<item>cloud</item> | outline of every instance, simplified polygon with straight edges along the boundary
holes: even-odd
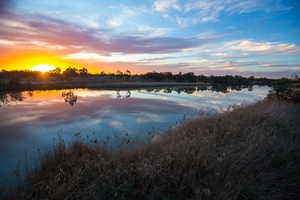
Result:
[[[209,31],[207,32],[203,32],[197,35],[197,38],[206,40],[211,39],[221,38],[224,37],[224,34],[213,31]]]
[[[63,57],[66,59],[78,59],[87,60],[91,62],[98,61],[102,61],[104,60],[103,56],[100,55],[96,53],[83,52],[79,52],[77,53],[69,54]]]
[[[177,0],[157,0],[155,1],[153,6],[156,11],[161,12],[165,12],[170,9],[172,9],[181,10],[179,6],[178,4],[177,6]]]
[[[141,62],[147,61],[145,62],[154,61],[159,61],[163,60],[178,59],[185,58],[189,58],[193,57],[193,55],[190,55],[186,56],[170,56],[160,57],[152,58],[140,59],[137,61],[143,61]]]
[[[140,27],[140,31],[151,33],[151,38],[148,34],[144,35],[131,36],[124,34],[120,35],[116,35],[107,29],[101,29],[89,28],[43,15],[28,15],[24,14],[10,19],[1,19],[0,22],[2,36],[1,41],[5,41],[6,45],[19,42],[18,49],[22,48],[28,50],[45,48],[45,50],[66,55],[82,52],[89,52],[101,55],[109,56],[112,53],[135,54],[157,54],[179,52],[185,49],[198,47],[207,42],[205,39],[201,39],[194,37],[185,38],[169,37],[158,36],[165,33],[170,29],[158,28],[154,28],[146,26]],[[11,45],[12,49],[15,46]]]
[[[198,49],[198,57],[216,60],[214,59],[240,59],[264,57],[276,56],[291,55],[300,55],[300,47],[293,43],[275,42],[257,41],[249,39],[243,40],[235,40],[226,42],[219,44],[209,43],[201,48]]]
[[[121,26],[123,22],[124,21],[120,18],[116,17],[117,18],[112,18],[107,20],[107,22],[106,22],[108,26],[114,27]]]
[[[141,36],[148,37],[156,37],[164,35],[172,30],[171,28],[158,28],[152,27],[145,25],[140,25],[142,26],[138,26],[137,31],[137,33],[136,34]]]
[[[117,11],[119,12],[117,13],[121,13],[112,17],[107,20],[106,23],[109,27],[118,27],[123,25],[124,21],[130,21],[129,18],[138,14],[140,12],[134,9],[122,6],[123,7],[119,8],[117,9],[121,9]]]
[[[187,38],[165,37],[158,37],[148,38],[133,36],[120,36],[122,37],[117,37],[110,41],[109,45],[114,51],[119,52],[125,53],[142,54],[152,54],[157,53],[155,54],[169,53],[180,52],[184,49],[192,48],[200,46],[206,42],[204,40],[200,40],[196,38]]]
[[[265,0],[267,1],[253,0],[230,0],[232,1],[224,0],[213,1],[211,0],[187,0],[183,1],[171,0],[156,0],[153,5],[154,10],[163,13],[164,16],[167,13],[168,18],[172,19],[176,19],[177,23],[182,26],[187,26],[192,24],[212,22],[213,21],[217,21],[219,17],[222,13],[231,14],[241,14],[250,13],[258,11],[269,12],[287,9],[287,8],[281,5],[284,4],[279,1]],[[175,11],[180,11],[180,13],[176,12],[175,13],[169,12],[173,9],[177,10]],[[291,5],[288,9],[292,9]]]
[[[300,49],[296,45],[288,43],[270,42],[257,42],[250,40],[237,40],[235,41],[231,41],[224,44],[224,49],[236,50],[246,52],[257,52],[261,53],[265,55],[271,55],[290,54],[298,54],[300,53]]]
[[[235,41],[226,43],[225,46],[229,48],[230,49],[236,50],[249,51],[263,51],[270,50],[272,47],[271,43],[262,43],[254,42],[247,40],[238,40],[240,41]]]

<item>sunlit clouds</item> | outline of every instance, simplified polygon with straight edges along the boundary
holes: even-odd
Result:
[[[170,71],[174,73],[192,71],[198,74],[233,74],[247,75],[253,73],[257,76],[276,76],[280,74],[287,76],[298,71],[300,64],[300,43],[299,38],[300,28],[298,19],[299,3],[291,1],[243,1],[237,0],[231,1],[187,0],[165,0],[130,2],[112,1],[108,2],[90,1],[77,1],[72,4],[55,0],[48,4],[35,0],[28,2],[21,0],[1,2],[0,35],[0,59],[3,69],[25,69],[38,64],[47,64],[64,69],[69,66],[78,67],[84,66],[94,73],[98,73],[102,71],[113,72],[120,70],[130,69],[133,73],[144,73],[148,71]],[[47,55],[47,59],[43,61],[37,58],[23,56],[27,55]]]
[[[255,42],[248,40],[237,40],[239,41],[234,41],[225,43],[225,47],[226,47],[233,50],[247,51],[262,52],[270,53],[268,54],[273,55],[277,53],[280,54],[298,54],[300,53],[300,49],[296,45],[287,43],[271,42]]]

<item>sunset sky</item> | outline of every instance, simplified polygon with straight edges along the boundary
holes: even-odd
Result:
[[[289,77],[293,74],[300,74],[300,1],[296,0],[152,0],[79,0],[69,1],[53,0],[49,1],[35,0],[0,0],[0,69],[13,70],[29,69],[37,64],[45,64],[64,69],[69,66],[80,68],[85,67],[92,73],[124,71],[128,69],[133,73],[143,73],[153,71],[179,73],[194,72],[195,74],[214,75],[237,75],[262,77]]]

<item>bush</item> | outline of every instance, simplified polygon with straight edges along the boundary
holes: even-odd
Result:
[[[272,85],[272,89],[273,90],[269,91],[268,97],[271,98],[275,98],[279,100],[290,100],[292,95],[292,89],[293,85],[291,80],[284,78],[283,78],[279,80],[274,82]]]

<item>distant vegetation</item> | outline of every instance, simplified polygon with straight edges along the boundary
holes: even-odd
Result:
[[[69,67],[64,71],[58,68],[45,73],[34,71],[25,70],[23,71],[10,71],[2,70],[0,73],[0,90],[9,90],[32,89],[55,88],[73,87],[71,86],[83,87],[90,86],[94,83],[124,82],[166,82],[189,83],[204,83],[212,85],[216,88],[226,85],[227,86],[236,86],[251,85],[270,85],[274,80],[266,78],[256,78],[253,76],[248,77],[248,78],[237,75],[233,76],[229,75],[223,76],[212,76],[196,75],[192,72],[174,74],[170,72],[150,72],[143,74],[132,74],[128,69],[124,72],[119,70],[115,73],[105,73],[104,71],[98,74],[90,74],[85,67],[78,69],[76,68]]]
[[[76,141],[68,149],[62,141],[42,158],[34,173],[29,174],[27,183],[19,188],[13,195],[11,199],[119,199],[275,199],[299,199],[300,195],[300,138],[299,129],[300,109],[299,104],[293,104],[286,102],[269,99],[251,105],[234,107],[234,110],[219,114],[212,111],[201,111],[194,117],[178,124],[163,135],[158,137],[149,135],[149,143],[133,151],[128,136],[124,135],[125,139],[119,147],[119,152],[113,153],[107,145],[94,139],[88,142]]]

